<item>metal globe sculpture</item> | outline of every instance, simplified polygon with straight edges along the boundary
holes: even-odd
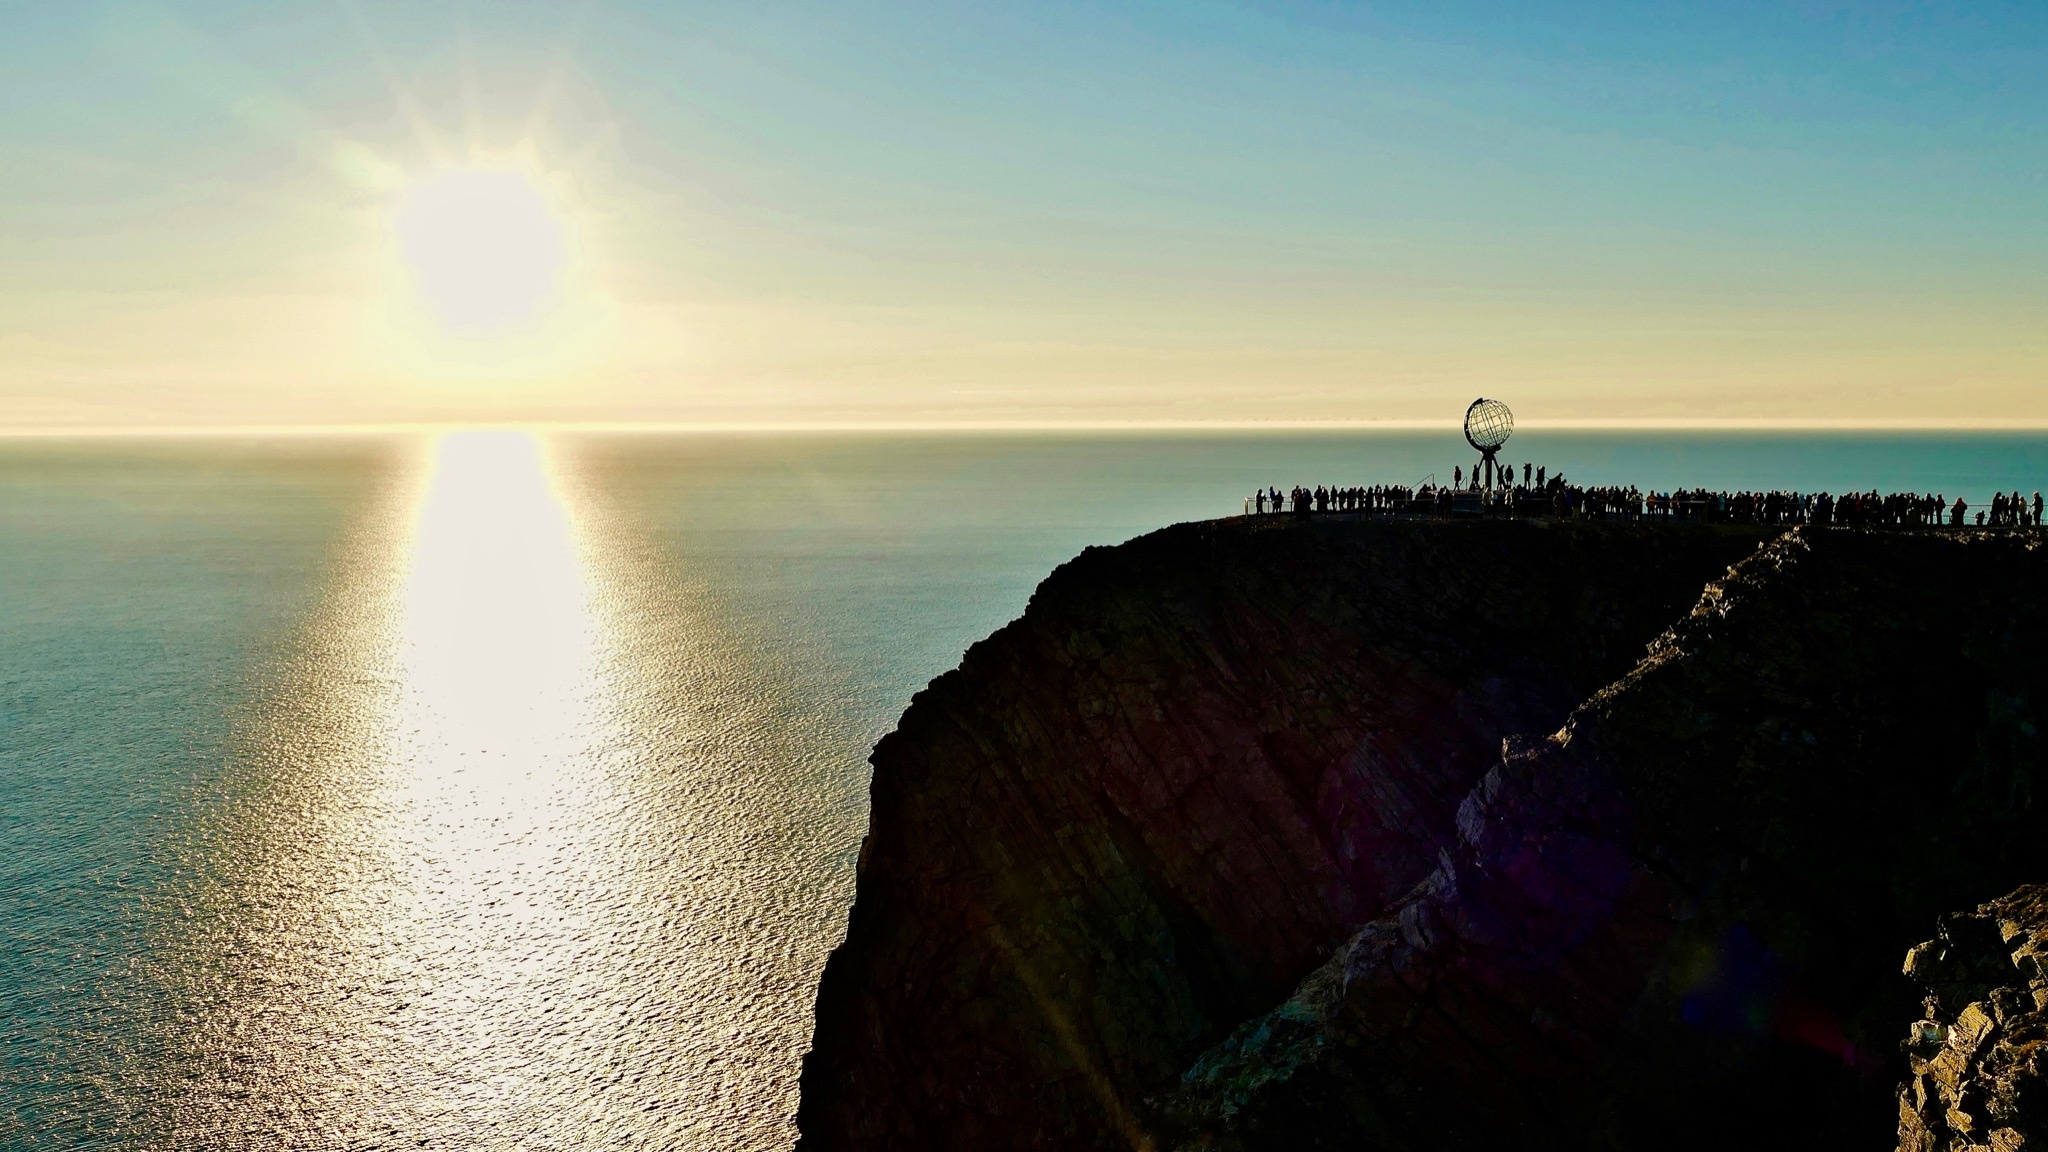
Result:
[[[1509,438],[1513,429],[1513,416],[1507,405],[1498,400],[1479,398],[1468,407],[1464,422],[1464,434],[1469,444],[1481,453],[1485,487],[1491,489],[1499,478],[1495,457],[1498,450]],[[1481,481],[1481,469],[1474,468],[1475,488]]]
[[[1506,404],[1498,400],[1479,398],[1468,407],[1464,420],[1464,433],[1469,444],[1490,458],[1511,436],[1514,424],[1512,413]]]

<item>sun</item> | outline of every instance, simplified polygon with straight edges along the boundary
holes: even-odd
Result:
[[[609,352],[616,327],[616,307],[602,289],[602,274],[592,255],[597,231],[573,173],[542,161],[536,144],[493,155],[473,146],[468,162],[447,160],[407,176],[397,165],[378,199],[385,288],[364,312],[363,345],[381,368],[447,397],[453,389],[484,390],[499,397],[521,389],[552,389],[586,373]]]
[[[394,204],[392,222],[401,258],[418,298],[450,332],[466,334],[486,334],[529,325],[541,319],[562,294],[568,243],[564,221],[544,186],[519,168],[474,167],[442,169],[408,185]]]

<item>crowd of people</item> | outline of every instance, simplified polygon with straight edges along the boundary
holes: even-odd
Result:
[[[1536,517],[1562,519],[1613,519],[1886,527],[1942,526],[2037,527],[2043,523],[2044,501],[2042,493],[1999,492],[1983,507],[1973,507],[1964,497],[1935,493],[1743,491],[1733,492],[1693,489],[1660,492],[1613,486],[1582,487],[1525,464],[1518,484],[1513,467],[1482,482],[1476,473],[1468,483],[1462,468],[1454,470],[1453,484],[1296,487],[1286,492],[1268,487],[1245,500],[1246,515],[1287,514],[1302,517],[1332,513],[1371,515]]]

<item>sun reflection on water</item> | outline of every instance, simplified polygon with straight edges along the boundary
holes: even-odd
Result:
[[[386,818],[378,836],[390,879],[383,932],[405,945],[401,965],[379,956],[386,981],[405,986],[422,1007],[407,1004],[391,1055],[399,1086],[430,1086],[437,1099],[403,1101],[396,1129],[418,1126],[424,1110],[531,1135],[574,1113],[590,1070],[563,1063],[562,1037],[547,1024],[565,1010],[579,978],[603,974],[612,929],[602,885],[606,871],[634,871],[618,820],[630,812],[615,794],[605,709],[616,700],[600,669],[597,626],[577,545],[534,438],[517,432],[465,432],[443,437],[417,523],[399,615],[398,684]]]
[[[471,782],[480,797],[502,792],[517,776],[543,770],[576,751],[596,725],[595,632],[584,574],[563,506],[555,494],[535,440],[523,432],[477,432],[449,434],[438,445],[435,473],[419,513],[402,605],[403,676],[407,707],[403,722],[420,741],[410,752],[449,771],[422,770],[417,779],[439,779],[467,770],[488,771],[491,785]]]
[[[630,549],[530,434],[471,430],[441,437],[406,512],[370,532],[248,752],[242,783],[196,846],[207,882],[175,900],[150,984],[162,1055],[140,1054],[113,1078],[156,1085],[150,1094],[111,1084],[109,1095],[144,1100],[130,1147],[786,1148],[812,985],[844,904],[827,862],[840,834],[818,819],[805,764],[758,736],[772,697],[748,693],[741,645],[691,607],[689,589]]]

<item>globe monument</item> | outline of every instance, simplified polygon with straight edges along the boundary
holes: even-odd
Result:
[[[1464,435],[1470,445],[1481,453],[1483,470],[1482,485],[1489,488],[1495,486],[1498,471],[1496,457],[1498,450],[1511,436],[1514,424],[1511,410],[1501,401],[1481,397],[1469,405],[1464,418]]]

